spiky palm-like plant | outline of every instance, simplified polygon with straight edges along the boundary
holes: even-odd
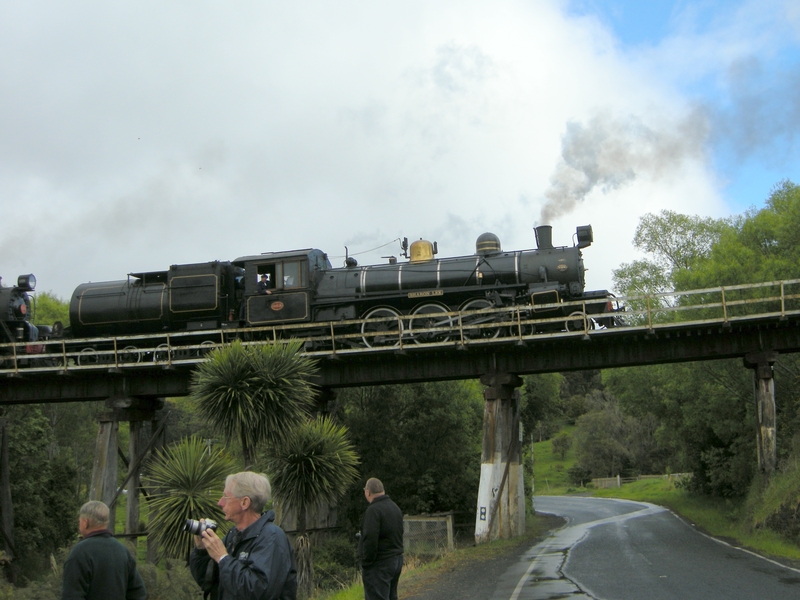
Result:
[[[187,519],[211,518],[221,525],[217,533],[222,534],[228,525],[223,522],[224,515],[217,504],[223,490],[225,477],[232,471],[232,460],[221,450],[209,450],[201,439],[191,436],[156,453],[149,466],[145,482],[157,491],[151,496],[150,505],[154,515],[148,526],[148,534],[157,540],[161,557],[188,559],[188,555],[194,544],[191,535],[182,530]]]
[[[246,469],[253,465],[256,447],[262,443],[278,444],[291,429],[306,420],[317,388],[309,381],[317,372],[316,362],[299,353],[300,341],[263,345],[244,345],[238,340],[230,346],[218,349],[211,353],[207,361],[199,365],[192,375],[191,394],[196,401],[201,415],[230,439],[240,439]]]
[[[298,588],[303,597],[308,597],[313,583],[313,564],[310,545],[306,531],[306,510],[326,502],[333,503],[345,492],[350,484],[357,479],[359,459],[346,435],[346,429],[325,418],[316,418],[293,430],[283,441],[280,446],[272,447],[266,461],[266,468],[272,482],[274,498],[286,509],[294,509],[297,516],[298,535],[295,542],[295,550],[297,566]]]

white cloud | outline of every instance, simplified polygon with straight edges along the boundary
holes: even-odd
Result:
[[[8,281],[21,272],[35,271],[41,286],[67,297],[80,282],[122,278],[131,271],[164,269],[175,263],[230,259],[258,252],[315,246],[337,256],[378,247],[400,236],[438,240],[441,257],[473,253],[475,237],[488,229],[499,235],[506,250],[533,246],[532,224],[537,220],[572,130],[589,131],[601,118],[625,131],[615,139],[623,150],[574,210],[553,221],[555,242],[567,244],[576,224],[593,223],[597,244],[585,252],[591,286],[609,287],[611,270],[628,259],[630,238],[641,213],[664,208],[720,216],[726,213],[702,146],[702,127],[687,132],[681,128],[694,113],[676,80],[688,72],[706,73],[719,67],[711,57],[698,60],[689,50],[703,48],[703,56],[743,53],[724,32],[677,38],[648,53],[627,54],[597,20],[564,16],[557,1],[536,2],[258,3],[138,3],[125,5],[86,1],[80,5],[3,1],[0,47],[0,205],[7,216],[0,239],[3,273]],[[359,258],[363,263],[398,251],[392,245]],[[677,152],[670,161],[655,160],[668,146]]]

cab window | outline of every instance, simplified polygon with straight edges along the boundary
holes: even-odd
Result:
[[[303,287],[301,263],[299,261],[283,262],[283,279],[284,289],[292,288]]]
[[[267,280],[267,284],[268,288],[275,288],[276,272],[274,263],[269,265],[262,265],[258,266],[257,270],[256,285],[261,281],[261,276],[266,274]]]

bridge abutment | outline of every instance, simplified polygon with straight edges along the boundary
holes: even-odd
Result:
[[[768,476],[773,474],[777,465],[776,421],[776,411],[775,390],[773,374],[773,365],[777,358],[777,353],[773,351],[766,351],[747,354],[744,358],[744,365],[754,371],[754,390],[757,420],[757,436],[758,462],[760,471]]]
[[[484,393],[485,403],[483,423],[483,437],[480,481],[475,531],[476,544],[499,538],[508,538],[524,534],[525,529],[525,509],[524,486],[521,452],[519,411],[520,407],[520,396],[518,388],[522,385],[522,379],[518,375],[503,373],[490,373],[479,378],[485,387]]]

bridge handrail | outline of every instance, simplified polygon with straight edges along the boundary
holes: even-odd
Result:
[[[615,325],[625,329],[650,331],[670,327],[703,324],[727,324],[800,314],[800,279],[794,279],[650,294],[595,298],[555,303],[371,318],[242,328],[228,327],[217,329],[41,341],[32,343],[0,343],[0,374],[11,376],[37,372],[75,372],[99,369],[117,371],[153,366],[168,368],[202,362],[209,351],[241,338],[244,344],[284,343],[291,337],[305,343],[307,355],[323,357],[373,352],[421,351],[426,349],[479,346],[513,342],[526,344],[538,340],[613,335],[616,328],[596,326],[600,322],[615,318]],[[592,306],[610,302],[626,307],[618,312],[592,314]],[[554,309],[570,316],[542,317],[537,314]],[[433,318],[434,324],[420,327],[420,321]],[[27,352],[29,345],[43,351],[32,355]],[[438,339],[426,341],[424,334],[438,334]],[[310,349],[317,343],[325,343],[326,349]]]

